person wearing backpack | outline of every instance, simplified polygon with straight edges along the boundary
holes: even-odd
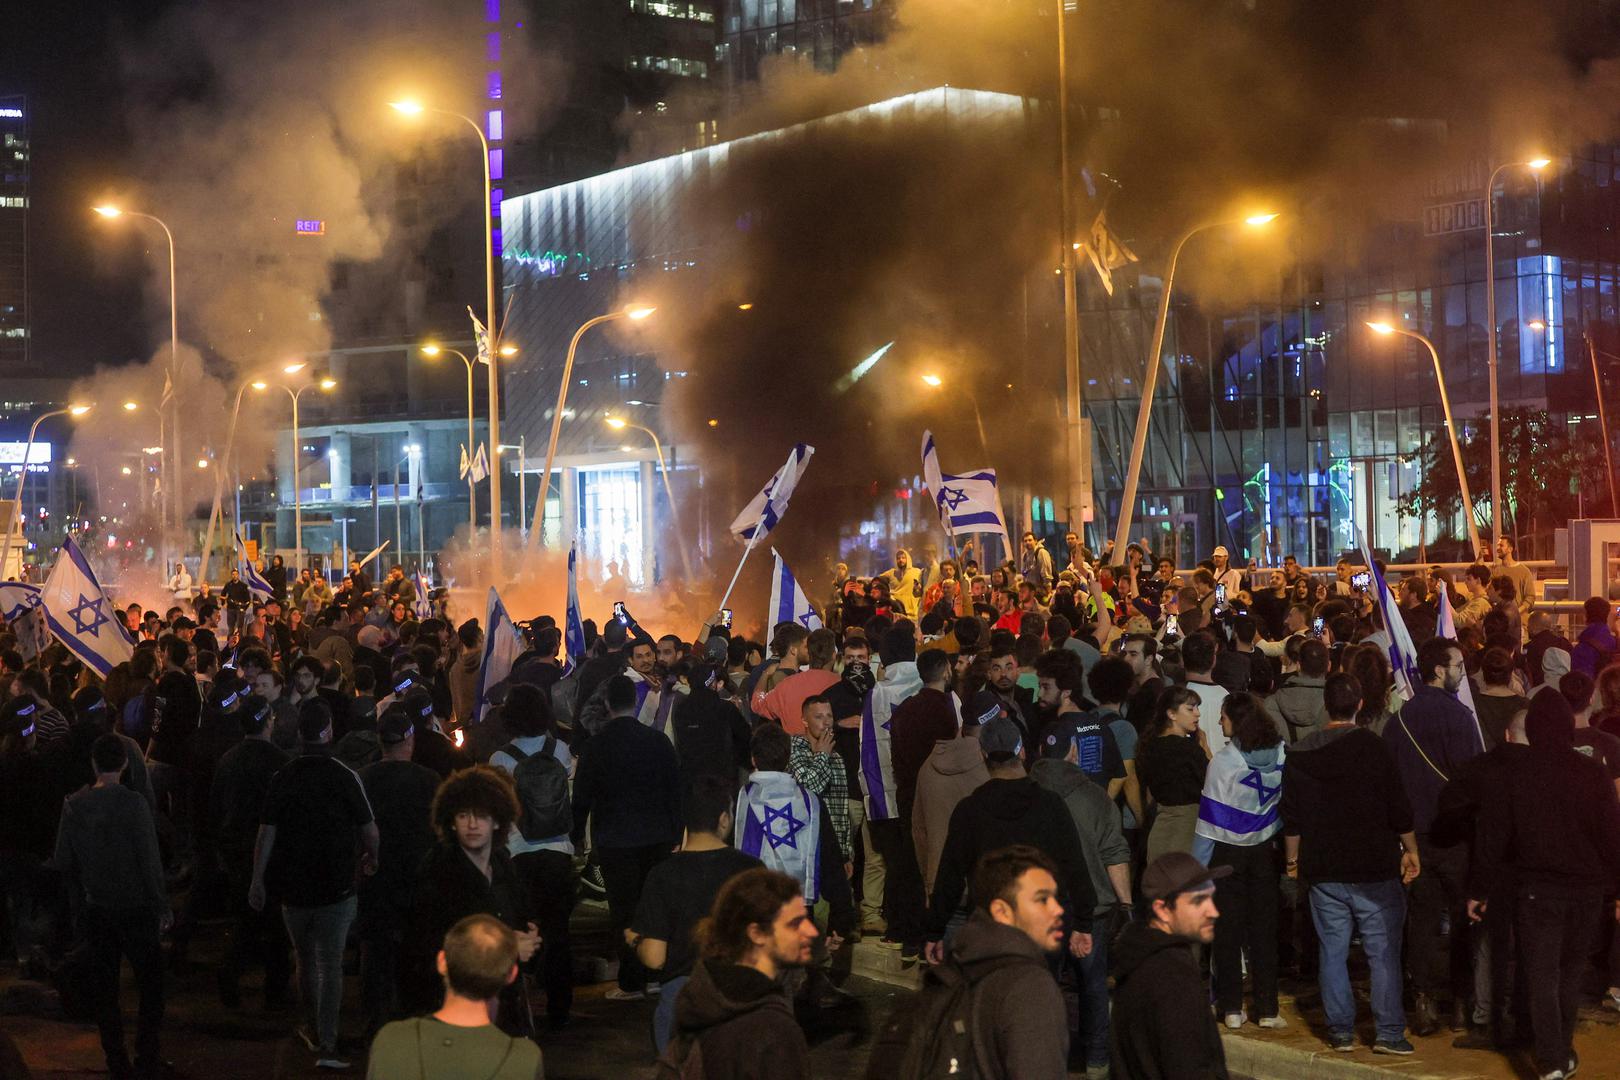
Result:
[[[1067,1075],[1069,1028],[1063,997],[1051,972],[1048,959],[1063,947],[1066,937],[1063,907],[1058,898],[1058,865],[1044,853],[1025,844],[989,852],[975,864],[970,887],[972,912],[953,939],[944,960],[927,971],[919,994],[896,1007],[884,1025],[867,1064],[866,1080],[922,1080],[949,1075],[974,1080],[1059,1080]]]
[[[568,783],[573,761],[568,744],[558,739],[549,694],[538,686],[518,682],[511,686],[503,706],[506,727],[513,740],[491,755],[488,763],[512,775],[522,810],[517,826],[508,834],[507,847],[515,873],[528,893],[530,910],[535,914],[544,945],[540,971],[546,993],[548,1023],[554,1031],[568,1025],[573,997],[573,981],[569,920],[577,899],[572,863],[574,847],[570,838],[573,822]]]
[[[701,956],[675,1005],[675,1035],[658,1059],[658,1080],[810,1080],[809,1049],[780,981],[786,972],[812,964],[814,941],[819,935],[796,879],[761,866],[735,875],[719,890],[709,917],[698,926]]]
[[[531,1039],[511,1037],[490,1023],[490,1017],[504,991],[518,978],[519,943],[512,930],[492,915],[475,914],[458,921],[445,936],[434,966],[444,981],[444,1005],[429,1016],[397,1021],[384,1026],[371,1045],[367,1075],[374,1080],[415,1077],[425,1080],[486,1077],[490,1080],[544,1080],[541,1052]]]

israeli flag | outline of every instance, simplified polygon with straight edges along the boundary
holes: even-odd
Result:
[[[565,676],[573,671],[576,663],[582,662],[587,650],[579,598],[577,578],[577,557],[578,541],[577,536],[571,544],[567,561],[567,595],[564,628],[564,659],[563,672]]]
[[[1210,760],[1201,797],[1195,831],[1197,836],[1237,846],[1250,846],[1267,841],[1280,830],[1280,798],[1285,754],[1284,747],[1278,746],[1275,762],[1257,769],[1248,763],[1235,743],[1229,743]]]
[[[967,533],[999,533],[1007,542],[1007,529],[995,469],[987,468],[956,475],[946,474],[941,477],[937,500],[941,515],[951,536]],[[1010,544],[1006,544],[1006,550],[1013,550]]]
[[[1422,682],[1417,663],[1417,650],[1400,612],[1395,598],[1366,545],[1364,535],[1357,535],[1365,563],[1372,580],[1373,595],[1380,611],[1385,630],[1389,637],[1389,658],[1397,692],[1403,700],[1410,700],[1414,696],[1415,687]]]
[[[39,586],[24,582],[9,581],[0,583],[0,614],[8,623],[41,604],[41,590]]]
[[[820,897],[819,885],[820,802],[787,773],[771,771],[756,771],[738,795],[734,829],[737,849],[758,859],[768,867],[790,876],[801,884],[806,904],[813,905]]]
[[[243,580],[248,586],[253,600],[264,601],[270,599],[273,594],[273,590],[269,583],[254,566],[248,557],[245,542],[238,531],[235,535],[238,569]]]
[[[922,447],[922,459],[924,483],[930,499],[934,504],[942,526],[948,535],[953,535],[939,500],[942,483],[942,472],[938,459],[937,446],[930,430],[925,430]]]
[[[875,821],[890,820],[898,816],[897,790],[893,770],[891,742],[892,715],[896,707],[917,693],[923,687],[914,662],[903,662],[886,668],[883,678],[868,692],[864,703],[859,738],[860,780],[868,819]]]
[[[1437,636],[1455,641],[1457,637],[1452,606],[1449,600],[1448,589],[1442,581],[1440,587],[1439,615],[1437,622]],[[1471,679],[1464,678],[1457,695],[1460,702],[1467,707],[1474,718],[1479,734],[1482,753],[1485,749],[1484,738],[1473,696]]]
[[[430,581],[422,571],[416,571],[413,576],[416,597],[415,604],[415,616],[420,620],[432,617],[432,607]]]
[[[487,690],[506,680],[516,659],[525,648],[522,637],[493,586],[489,591],[486,609],[484,649],[471,720],[475,724],[481,722],[487,704],[486,695]]]
[[[133,643],[116,616],[116,608],[98,582],[82,550],[72,536],[64,540],[57,562],[39,592],[50,630],[76,657],[104,678],[119,664],[127,662],[132,658]]]
[[[754,497],[731,525],[730,531],[741,539],[754,541],[767,535],[777,524],[787,508],[788,500],[803,474],[814,451],[813,447],[798,443],[785,464],[774,474],[761,491]]]
[[[389,545],[391,541],[385,539],[382,543],[375,548],[360,560],[360,565],[362,569],[378,557]]]
[[[489,334],[486,328],[469,305],[467,310],[473,326],[476,345],[476,356],[477,362],[484,364],[490,363],[490,353]]]
[[[821,629],[823,624],[779,553],[772,549],[775,560],[775,571],[773,575],[770,614],[767,626],[772,628],[781,623],[792,622],[811,630]]]

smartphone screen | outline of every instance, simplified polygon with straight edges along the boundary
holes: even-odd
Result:
[[[1216,595],[1217,603],[1224,604],[1227,598],[1227,592],[1225,584],[1218,584],[1215,591]]]
[[[1312,634],[1317,637],[1322,637],[1325,632],[1325,618],[1318,617],[1313,620],[1312,627]]]
[[[629,621],[629,617],[624,602],[615,602],[613,610],[614,616],[621,624],[628,625]]]
[[[727,609],[723,608],[720,613],[722,626],[728,630],[732,628],[733,620],[733,613],[732,609]]]

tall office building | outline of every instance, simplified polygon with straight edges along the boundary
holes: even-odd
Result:
[[[720,0],[723,10],[720,42],[715,61],[727,92],[744,96],[747,85],[758,78],[761,61],[774,54],[797,53],[809,57],[818,69],[830,71],[844,54],[854,48],[879,42],[886,32],[896,6],[895,0]]]
[[[12,377],[29,373],[29,324],[27,254],[30,156],[27,101],[21,96],[0,97],[0,375]]]

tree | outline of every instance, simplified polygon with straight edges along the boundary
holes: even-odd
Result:
[[[1584,510],[1589,513],[1607,509],[1607,489],[1601,448],[1575,442],[1568,421],[1551,417],[1545,411],[1505,407],[1500,415],[1503,456],[1504,528],[1524,548],[1542,546],[1535,542],[1545,537],[1545,550],[1550,551],[1551,532]],[[1443,427],[1427,432],[1422,446],[1402,459],[1420,464],[1419,484],[1399,498],[1396,512],[1405,518],[1428,514],[1442,520],[1460,516],[1461,496],[1448,434]],[[1462,457],[1482,538],[1489,537],[1491,517],[1491,459],[1487,420],[1481,417],[1473,425],[1475,434],[1462,443]]]

